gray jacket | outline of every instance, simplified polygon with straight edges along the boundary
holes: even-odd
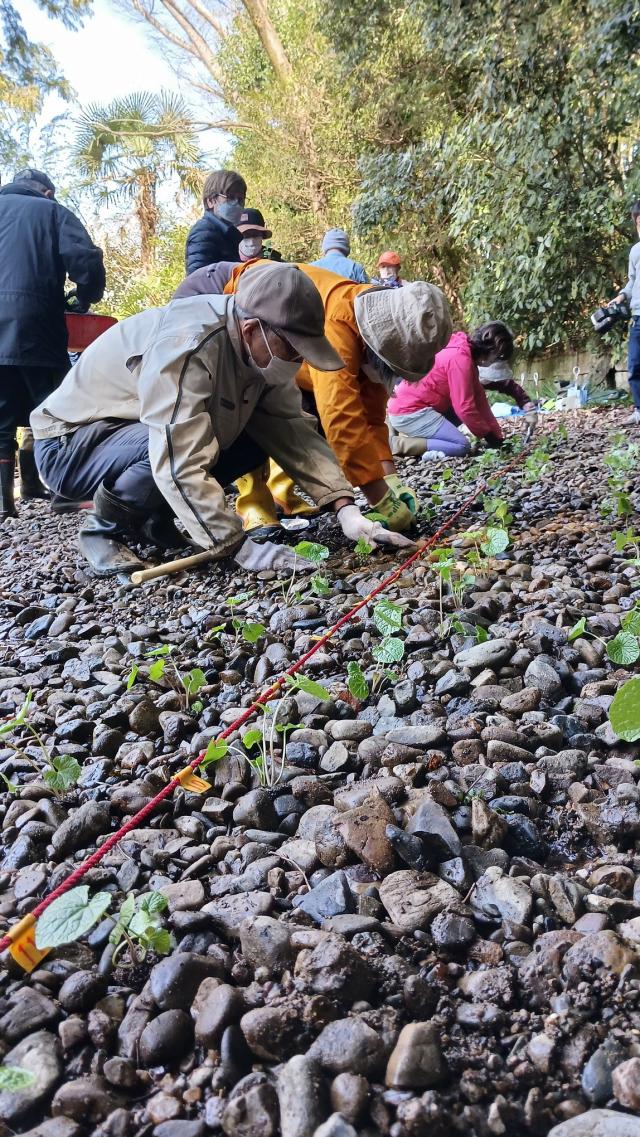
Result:
[[[632,315],[636,316],[640,316],[640,240],[631,247],[629,258],[628,280],[625,286],[621,290],[626,296],[631,308]]]
[[[156,484],[194,541],[203,547],[220,549],[237,544],[242,535],[240,519],[226,508],[223,489],[209,472],[224,449],[228,449],[244,429],[321,507],[343,497],[353,500],[353,490],[344,478],[326,441],[316,432],[314,419],[302,412],[300,392],[292,380],[268,386],[260,369],[243,363],[233,297],[205,295],[174,301],[162,308],[152,309],[124,320],[107,331],[86,350],[58,388],[31,413],[31,427],[37,439],[63,436],[85,424],[104,419],[145,422],[149,427],[149,455]]]

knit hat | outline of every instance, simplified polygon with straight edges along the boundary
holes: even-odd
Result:
[[[482,384],[489,384],[513,379],[513,372],[511,367],[507,361],[503,360],[499,360],[487,366],[478,366],[479,379]]]
[[[14,175],[14,182],[32,181],[38,183],[38,189],[43,190],[48,190],[54,197],[55,193],[55,185],[45,172],[33,168],[25,168]]]
[[[323,302],[320,293],[309,277],[296,265],[268,261],[259,263],[242,273],[236,289],[236,304],[247,316],[262,320],[278,333],[315,369],[323,371],[337,371],[344,367],[343,361],[324,335],[325,315]]]
[[[440,288],[419,280],[406,285],[401,289],[374,288],[358,295],[355,300],[354,309],[359,330],[366,343],[396,374],[410,381],[417,381],[430,370],[437,352],[443,348],[452,334],[452,321],[448,303]]]
[[[350,250],[350,241],[348,235],[345,230],[338,228],[327,230],[323,238],[321,247],[322,253],[326,253],[330,250],[337,250],[344,255],[348,257]]]
[[[244,200],[247,190],[246,182],[238,172],[227,170],[217,170],[209,174],[205,181],[203,189],[203,202],[205,206],[208,199],[221,195],[230,196],[236,195]]]

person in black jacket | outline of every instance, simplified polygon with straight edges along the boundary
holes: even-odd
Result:
[[[204,215],[192,227],[187,237],[185,252],[186,275],[200,268],[219,261],[240,261],[239,246],[241,235],[236,227],[242,214],[246,200],[247,186],[241,175],[234,171],[219,170],[208,175],[203,190]]]
[[[83,311],[102,297],[106,285],[102,251],[93,244],[83,225],[73,214],[55,200],[55,186],[46,173],[30,168],[15,175],[14,181],[0,190],[0,522],[16,514],[13,488],[17,426],[28,427],[30,412],[57,387],[69,368],[65,314],[65,282],[68,275],[76,289],[76,311]],[[23,496],[43,496],[32,450],[24,450],[19,453]]]

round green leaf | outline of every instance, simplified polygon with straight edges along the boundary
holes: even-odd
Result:
[[[610,706],[609,715],[611,725],[616,735],[621,739],[628,742],[634,742],[640,740],[640,676],[626,682],[617,692]]]
[[[258,622],[248,622],[244,624],[242,631],[242,635],[245,640],[250,643],[256,643],[264,633],[266,629],[264,625]]]
[[[300,556],[315,563],[319,563],[329,557],[330,553],[329,549],[322,544],[308,541],[301,541],[294,547],[294,551]]]
[[[509,543],[509,536],[507,531],[502,528],[498,528],[488,527],[486,533],[486,540],[481,545],[482,551],[488,556],[494,556],[504,551],[507,547]]]
[[[640,646],[636,637],[628,631],[620,631],[614,638],[607,643],[607,652],[608,656],[614,663],[626,666],[635,662],[640,658]]]
[[[373,612],[373,618],[376,626],[383,636],[387,636],[399,630],[402,626],[403,610],[401,606],[388,600],[382,600],[375,604]]]
[[[380,643],[374,646],[372,653],[377,662],[388,663],[396,662],[402,659],[404,655],[404,641],[398,638],[390,636],[386,636]]]
[[[111,904],[112,897],[109,893],[101,892],[89,898],[89,885],[77,887],[57,898],[38,919],[36,929],[36,946],[41,949],[57,947],[77,940],[94,926]]]
[[[369,694],[369,687],[365,676],[361,668],[355,661],[348,662],[348,688],[352,696],[361,701],[367,698]]]

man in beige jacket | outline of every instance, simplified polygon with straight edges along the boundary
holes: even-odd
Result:
[[[316,287],[296,266],[264,264],[245,276],[234,296],[196,296],[136,315],[114,326],[87,349],[59,387],[30,416],[40,477],[55,492],[71,499],[93,497],[95,512],[89,515],[79,534],[80,548],[98,574],[134,571],[142,563],[120,540],[134,534],[171,547],[180,539],[172,519],[177,518],[195,545],[215,551],[219,557],[237,552],[237,562],[246,569],[287,568],[294,557],[290,550],[244,539],[239,519],[225,507],[224,486],[270,457],[277,461],[320,507],[332,506],[347,538],[407,546],[410,541],[363,517],[327,443],[316,431],[312,417],[304,415],[294,377],[303,361],[323,370],[338,370],[343,362],[324,336],[324,307]]]

